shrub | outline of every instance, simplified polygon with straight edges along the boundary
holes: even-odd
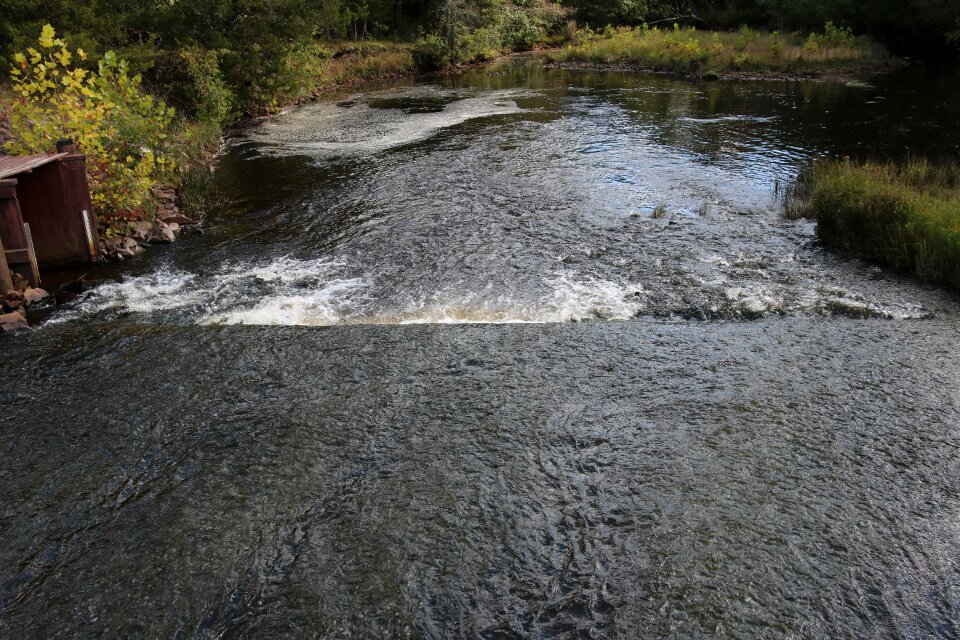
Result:
[[[528,50],[533,48],[546,37],[546,30],[526,12],[519,8],[514,7],[507,10],[503,16],[500,28],[501,36],[501,41],[505,47],[517,50]]]
[[[826,48],[836,48],[851,44],[854,39],[852,31],[849,27],[845,28],[836,26],[832,21],[828,21],[825,26],[825,32],[823,38],[823,43]]]
[[[186,65],[191,84],[188,97],[191,101],[196,115],[201,121],[223,126],[229,121],[233,113],[236,99],[233,93],[227,85],[219,66],[219,55],[216,51],[193,48],[186,48],[181,51],[180,56]]]
[[[50,25],[43,27],[39,41],[40,50],[31,48],[15,56],[16,65],[11,71],[13,88],[17,98],[11,106],[9,114],[14,140],[6,144],[7,151],[13,154],[50,152],[58,139],[71,138],[80,151],[86,154],[93,202],[104,219],[129,214],[141,210],[153,185],[169,174],[173,165],[165,154],[168,128],[175,112],[143,91],[140,76],[129,76],[127,63],[108,51],[99,63],[97,72],[91,73],[74,63],[74,56]],[[78,59],[85,60],[86,54],[80,48],[74,53]]]
[[[444,39],[436,34],[432,34],[418,40],[412,52],[415,65],[420,69],[426,71],[435,71],[444,68],[450,64],[451,60],[451,54]]]
[[[467,63],[492,60],[501,54],[501,39],[500,32],[494,27],[484,27],[471,32],[461,39],[456,55],[458,61]]]
[[[772,56],[776,59],[782,58],[784,53],[784,45],[779,31],[775,31],[770,34],[768,41],[768,47]]]
[[[753,31],[747,26],[745,25],[740,28],[734,41],[734,49],[739,53],[743,53],[748,48],[754,37]]]

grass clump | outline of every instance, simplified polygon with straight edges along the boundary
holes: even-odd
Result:
[[[935,165],[923,160],[899,164],[870,162],[860,163],[844,161],[819,161],[800,181],[794,202],[787,212],[814,218],[818,223],[818,235],[828,247],[860,256],[875,262],[912,273],[925,282],[947,285],[960,291],[960,165]]]
[[[794,34],[789,36],[777,32],[767,33],[744,27],[735,32],[718,32],[700,31],[693,27],[682,28],[676,23],[669,29],[647,27],[610,29],[600,35],[588,31],[578,38],[578,43],[561,50],[545,53],[549,60],[558,63],[581,63],[603,65],[619,65],[649,70],[696,74],[706,71],[761,71],[785,73],[810,73],[856,69],[889,61],[889,57],[881,47],[867,37],[855,37],[851,32],[828,23],[822,34],[811,33],[805,39]]]

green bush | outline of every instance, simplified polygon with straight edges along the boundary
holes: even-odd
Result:
[[[192,47],[181,50],[180,55],[186,66],[191,81],[189,98],[198,119],[221,126],[229,122],[234,112],[236,97],[227,85],[219,66],[219,52]]]
[[[743,53],[749,46],[753,40],[754,34],[752,30],[747,26],[745,25],[740,28],[734,41],[734,49],[739,53]]]
[[[531,50],[546,37],[546,31],[543,25],[539,24],[530,14],[518,8],[513,7],[506,10],[500,26],[501,40],[504,46],[516,50]]]
[[[501,43],[501,35],[498,29],[494,27],[483,27],[470,33],[461,39],[456,54],[457,61],[467,63],[486,61],[494,59],[502,54]]]
[[[849,27],[845,28],[836,26],[832,21],[828,21],[825,26],[825,32],[822,41],[825,47],[830,48],[834,48],[849,45],[854,41],[853,31]]]
[[[452,59],[451,53],[444,39],[436,34],[431,34],[418,40],[415,45],[412,54],[414,62],[418,69],[425,71],[434,71],[445,68],[451,63]]]

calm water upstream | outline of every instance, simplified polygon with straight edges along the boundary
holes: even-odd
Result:
[[[312,104],[246,127],[231,138],[216,174],[229,203],[208,218],[205,235],[152,251],[111,274],[124,277],[55,312],[28,334],[0,341],[6,364],[0,386],[0,637],[636,638],[641,637],[960,638],[960,298],[822,250],[810,222],[783,220],[773,192],[811,158],[827,154],[956,157],[960,149],[960,82],[910,71],[866,85],[769,82],[688,83],[663,77],[550,71],[518,64]]]

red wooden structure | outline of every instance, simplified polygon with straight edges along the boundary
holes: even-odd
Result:
[[[85,156],[77,153],[72,142],[63,140],[57,144],[57,153],[34,156],[0,157],[0,243],[9,268],[28,277],[37,286],[41,271],[89,265],[99,260],[100,251],[97,230],[97,220],[93,209],[86,177]],[[2,268],[0,266],[0,288],[4,287]]]

